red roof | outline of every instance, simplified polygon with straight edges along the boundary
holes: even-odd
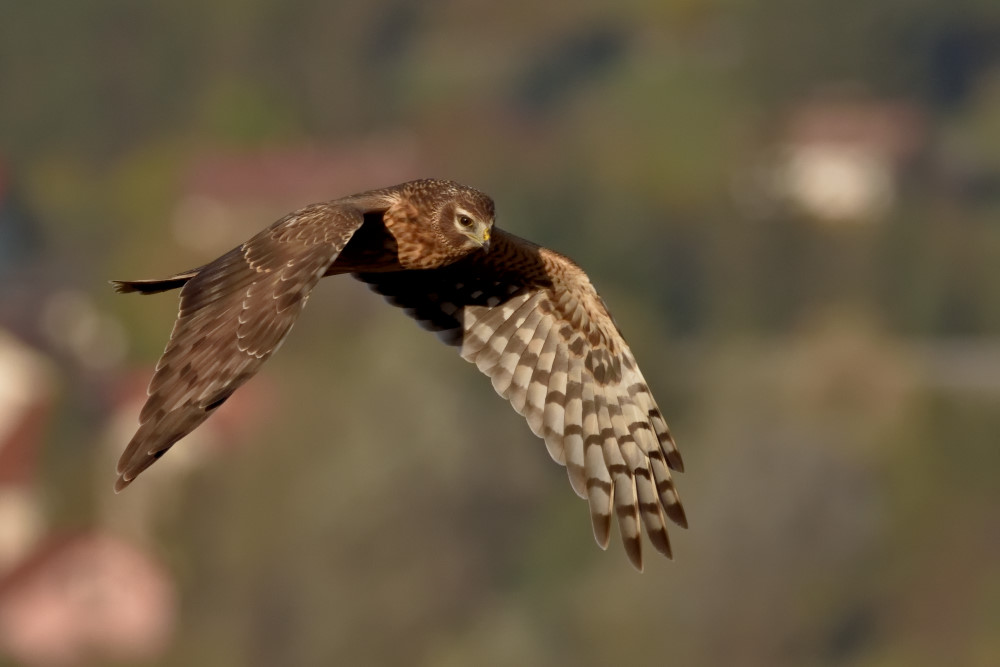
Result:
[[[77,534],[51,539],[0,580],[0,650],[26,665],[77,664],[98,658],[118,660],[148,660],[162,653],[170,640],[176,615],[176,592],[166,570],[146,553],[130,543],[109,535],[95,534]]]

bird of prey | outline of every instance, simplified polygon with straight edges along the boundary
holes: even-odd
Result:
[[[280,347],[320,277],[350,273],[451,345],[490,378],[494,387],[544,440],[551,457],[566,468],[574,492],[588,500],[595,538],[603,550],[608,546],[612,513],[616,514],[627,555],[637,569],[642,570],[641,525],[655,549],[671,558],[665,518],[686,527],[687,521],[669,470],[684,470],[676,445],[626,342],[586,274],[568,258],[494,227],[494,202],[485,194],[454,182],[426,179],[310,205],[287,215],[237,247],[204,266],[158,280],[111,281],[117,291],[147,294],[181,288],[178,318],[148,388],[148,398],[139,416],[139,428],[118,461],[116,491],[122,490],[175,443],[203,422]]]

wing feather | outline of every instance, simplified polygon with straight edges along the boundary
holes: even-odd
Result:
[[[582,421],[578,427],[583,438],[585,462],[584,473],[593,531],[598,545],[603,549],[607,549],[610,540],[611,516],[614,497],[614,482],[603,449],[604,445],[593,382],[582,382]]]
[[[586,447],[584,426],[585,414],[583,398],[582,369],[581,364],[568,364],[566,390],[561,402],[559,395],[552,393],[550,403],[564,403],[563,445],[566,452],[567,473],[574,491],[582,498],[589,498],[586,464]],[[592,398],[587,407],[592,411],[593,405]],[[563,357],[569,356],[563,351]]]
[[[527,421],[532,431],[543,439],[552,458],[566,467],[574,492],[588,500],[596,541],[604,548],[608,545],[612,512],[617,516],[627,554],[635,567],[642,569],[641,532],[643,528],[655,548],[669,557],[671,553],[664,520],[666,516],[683,526],[687,524],[669,470],[682,470],[681,460],[665,423],[628,347],[586,275],[567,258],[495,229],[490,253],[477,253],[440,270],[354,274],[447,343],[459,347],[461,356],[491,378],[494,387]]]
[[[198,270],[181,289],[179,313],[167,345],[148,388],[148,398],[140,413],[140,426],[119,460],[116,491],[125,487],[176,442],[200,424],[242,384],[280,347],[308,298],[309,292],[363,222],[363,211],[354,206],[333,202],[306,207],[283,218],[245,243]]]

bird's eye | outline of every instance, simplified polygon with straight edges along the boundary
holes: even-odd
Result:
[[[461,215],[459,218],[459,224],[464,227],[472,227],[473,223],[472,219],[466,215]]]

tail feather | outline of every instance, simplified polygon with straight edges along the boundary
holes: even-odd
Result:
[[[153,294],[180,288],[198,273],[197,269],[182,273],[163,279],[153,279],[130,281],[124,281],[112,280],[110,282],[116,292],[121,293],[131,293],[135,292],[143,294]]]

